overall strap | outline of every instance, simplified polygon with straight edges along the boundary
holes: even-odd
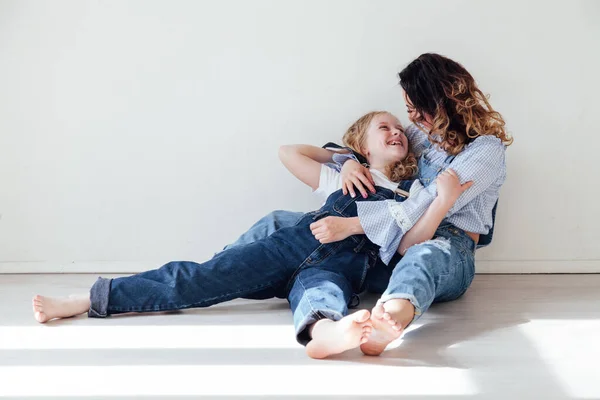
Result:
[[[322,146],[322,148],[327,149],[345,149],[350,151],[357,159],[360,163],[368,167],[368,163],[366,158],[362,155],[354,151],[348,147],[344,147],[332,142],[329,142]]]
[[[416,179],[413,179],[409,180],[401,180],[398,185],[398,186],[394,191],[394,192],[403,197],[407,198],[409,197],[410,189],[415,180]]]
[[[492,241],[494,231],[496,212],[498,204],[498,200],[494,206],[492,210],[492,225],[488,233],[484,235],[480,235],[479,240],[477,246],[477,248],[483,247],[489,245]]]

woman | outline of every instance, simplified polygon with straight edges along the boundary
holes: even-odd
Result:
[[[368,287],[385,290],[371,314],[371,321],[374,329],[367,342],[361,345],[361,350],[368,355],[379,355],[389,343],[399,337],[404,329],[426,311],[432,303],[457,299],[467,290],[474,276],[474,249],[491,243],[497,200],[506,175],[505,148],[512,143],[512,138],[506,133],[502,116],[494,110],[469,73],[461,64],[440,55],[428,53],[421,55],[400,72],[399,77],[409,117],[413,124],[405,130],[411,147],[418,159],[418,178],[426,188],[402,203],[383,201],[357,204],[358,216],[344,221],[335,217],[327,217],[315,224],[314,231],[321,234],[323,244],[342,240],[352,232],[365,233],[371,241],[379,246],[380,264],[371,270],[367,280]],[[364,196],[374,189],[370,172],[352,156],[336,155],[334,159],[341,170],[343,192],[355,197],[355,188]],[[434,204],[438,201],[436,177],[452,168],[462,183],[472,181],[473,185],[461,195],[447,214],[434,216]],[[246,243],[295,222],[298,217],[297,213],[278,211],[263,218],[236,242],[232,246]],[[409,248],[403,241],[407,232],[435,238]],[[425,218],[438,219],[441,225],[416,225],[418,220]]]

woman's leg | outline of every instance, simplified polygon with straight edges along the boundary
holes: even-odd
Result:
[[[296,225],[300,219],[305,215],[300,212],[296,212],[281,210],[276,210],[263,217],[252,226],[248,231],[244,233],[233,243],[226,246],[223,250],[226,250],[236,246],[248,244],[267,237],[279,229]]]
[[[372,320],[374,331],[367,343],[361,345],[361,350],[368,355],[379,355],[391,341],[397,339],[409,324],[420,317],[434,302],[448,301],[457,299],[467,290],[474,276],[474,243],[464,232],[456,228],[446,226],[437,230],[435,239],[410,247],[394,269],[388,287],[372,311]]]
[[[323,358],[358,347],[361,343],[365,343],[371,330],[371,326],[369,321],[370,313],[366,310],[362,310],[347,316],[349,303],[354,292],[350,281],[340,273],[317,268],[310,268],[302,270],[295,278],[293,285],[288,297],[293,313],[296,332],[298,342],[306,346],[308,355],[313,358]],[[348,268],[353,267],[347,264]]]

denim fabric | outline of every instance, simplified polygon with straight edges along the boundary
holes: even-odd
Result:
[[[443,302],[457,299],[465,293],[474,278],[475,268],[474,263],[475,243],[463,230],[444,220],[435,232],[433,239],[420,244],[411,246],[393,267],[393,271],[386,288],[379,302],[400,298],[409,300],[415,308],[415,317],[413,321],[417,319],[435,302]],[[440,172],[449,166],[455,157],[447,155],[441,166],[431,163],[424,157],[419,157],[419,179],[425,188],[434,181]],[[371,283],[378,288],[382,286],[380,280]]]
[[[473,240],[463,231],[448,223],[442,223],[434,235],[434,239],[418,245],[412,246],[402,258],[398,253],[387,266],[379,258],[374,266],[368,270],[363,289],[371,293],[383,293],[380,302],[396,298],[408,299],[415,307],[415,321],[434,303],[455,300],[465,293],[473,280],[475,271],[474,258],[475,249]],[[268,221],[269,226],[284,226],[286,222],[293,220],[294,214],[280,211],[266,215],[261,221]],[[326,316],[335,320],[340,318],[333,315]]]
[[[102,317],[117,313],[162,311],[208,306],[237,298],[262,299],[276,297],[288,299],[292,308],[298,340],[305,345],[309,339],[305,328],[322,317],[327,317],[337,320],[347,313],[347,308],[353,295],[364,290],[367,271],[377,261],[377,247],[363,235],[354,235],[336,243],[322,244],[314,238],[309,227],[311,223],[328,216],[353,217],[357,215],[356,203],[363,201],[379,201],[396,197],[400,201],[402,197],[387,189],[377,187],[377,192],[367,198],[344,196],[341,190],[331,195],[321,209],[303,215],[295,225],[286,227],[270,224],[273,220],[265,219],[261,225],[267,224],[266,231],[275,230],[270,236],[247,244],[237,244],[216,255],[210,260],[201,264],[187,261],[171,262],[158,269],[145,272],[136,275],[109,280],[99,279],[92,288],[90,294],[91,302],[90,317]],[[405,191],[411,185],[407,180]]]
[[[279,229],[285,227],[290,227],[296,224],[304,214],[297,212],[281,210],[276,210],[263,217],[233,243],[226,246],[225,249],[229,249],[233,247],[253,243],[253,242],[267,237]],[[389,265],[385,265],[380,259],[377,260],[376,265],[368,270],[366,280],[366,286],[365,290],[370,293],[375,293],[380,294],[384,292],[392,275],[393,268],[398,262],[401,257],[398,252]],[[401,196],[397,196],[398,201],[402,200]]]
[[[415,321],[435,302],[441,302],[455,300],[464,294],[473,280],[475,271],[474,263],[475,243],[464,231],[447,223],[441,225],[436,231],[433,239],[410,247],[405,254],[394,267],[393,272],[386,289],[379,301],[383,303],[389,300],[400,298],[409,300],[415,307]]]
[[[90,293],[91,305],[88,314],[91,317],[102,318],[107,316],[107,310],[110,290],[111,280],[99,277],[92,287]]]
[[[283,227],[290,227],[296,225],[305,214],[301,212],[295,212],[289,211],[277,210],[270,213],[258,221],[247,231],[240,236],[235,242],[224,247],[225,250],[238,246],[252,243],[258,240],[268,237],[277,230]]]
[[[403,298],[409,300],[415,307],[415,320],[430,307],[432,303],[454,300],[464,294],[473,280],[475,269],[474,261],[475,245],[471,238],[462,230],[445,220],[437,230],[432,240],[411,247],[402,258],[397,252],[387,266],[379,258],[373,267],[368,270],[364,290],[373,293],[383,293],[382,302],[395,298]],[[295,213],[280,211],[266,215],[262,220],[263,228],[253,227],[255,231],[270,234],[269,226],[283,227],[295,218]],[[419,175],[423,177],[422,184],[427,185],[434,181],[440,168],[422,159],[419,165]],[[454,157],[448,157],[445,161],[449,164]],[[491,238],[492,231],[487,235]]]

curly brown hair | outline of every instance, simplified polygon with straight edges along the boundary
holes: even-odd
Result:
[[[414,122],[423,122],[425,113],[431,115],[433,120],[432,127],[427,133],[431,142],[439,146],[449,154],[455,155],[461,152],[468,143],[483,135],[492,135],[498,137],[508,147],[514,140],[505,130],[505,122],[501,114],[494,110],[488,101],[488,97],[478,87],[473,77],[461,64],[438,54],[427,53],[420,56],[412,62],[399,73],[400,83],[418,115]]]
[[[366,141],[366,134],[369,126],[374,117],[384,114],[393,115],[386,111],[373,111],[361,117],[349,127],[343,137],[343,141],[344,145],[350,148],[355,152],[365,156],[362,151]],[[404,179],[409,179],[417,174],[417,159],[410,149],[405,159],[387,167],[386,174],[394,183]]]

